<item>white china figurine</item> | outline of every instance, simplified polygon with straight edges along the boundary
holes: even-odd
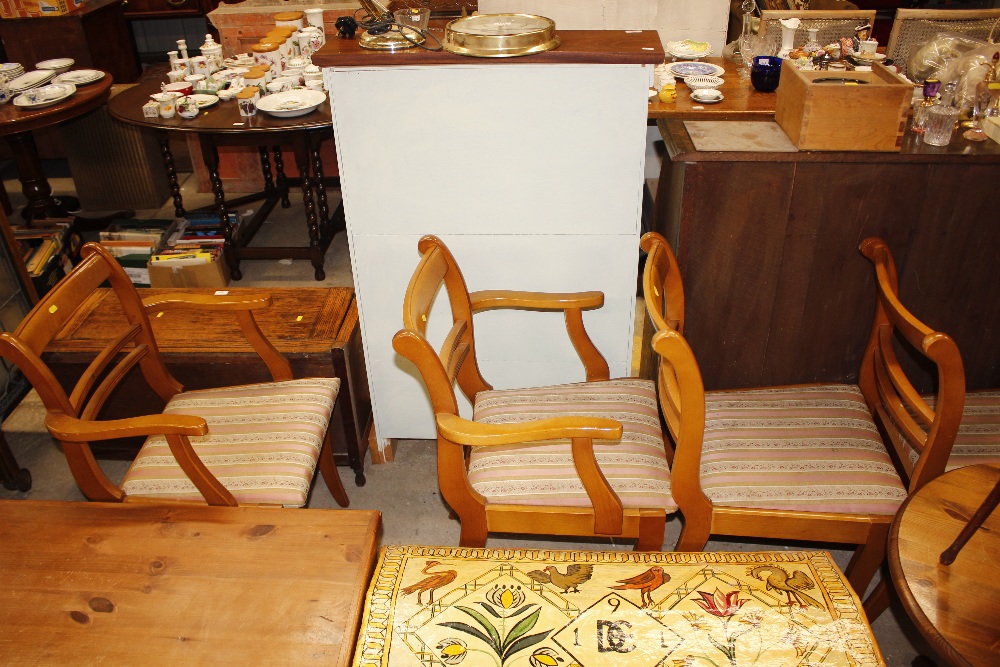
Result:
[[[222,46],[216,42],[211,34],[206,34],[205,39],[205,43],[200,47],[201,55],[205,57],[209,64],[209,73],[212,73],[223,68],[223,53]]]
[[[789,18],[779,20],[781,27],[781,48],[776,56],[783,59],[788,57],[789,52],[793,50],[794,46],[794,38],[796,30],[798,29],[801,21],[797,18]]]

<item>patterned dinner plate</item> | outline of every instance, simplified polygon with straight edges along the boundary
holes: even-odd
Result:
[[[84,85],[98,81],[104,78],[105,74],[102,70],[81,69],[69,71],[58,75],[53,80],[54,83],[71,83],[78,86]]]
[[[669,65],[669,70],[673,76],[683,78],[689,76],[720,76],[725,72],[724,68],[711,63],[699,62],[677,62]]]

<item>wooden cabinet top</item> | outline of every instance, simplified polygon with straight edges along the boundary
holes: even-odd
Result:
[[[444,51],[431,51],[418,47],[392,52],[362,49],[357,39],[341,39],[331,35],[324,47],[313,56],[313,63],[321,67],[337,67],[450,65],[557,64],[656,64],[663,62],[664,54],[657,31],[560,30],[556,30],[562,44],[553,50],[528,56],[508,58],[477,58],[457,55]],[[444,25],[432,26],[429,31],[440,39],[444,40]]]

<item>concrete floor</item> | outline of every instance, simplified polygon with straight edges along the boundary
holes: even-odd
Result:
[[[456,545],[459,537],[459,524],[450,518],[439,493],[436,478],[434,441],[412,440],[399,442],[394,463],[366,467],[367,485],[356,488],[350,469],[339,469],[353,508],[380,510],[383,516],[382,544]],[[83,501],[62,455],[43,429],[44,409],[32,392],[3,424],[3,431],[19,464],[31,470],[34,485],[27,494],[0,488],[0,497]],[[307,260],[256,260],[243,262],[244,279],[235,286],[348,286],[353,284],[345,234],[338,234],[326,255],[326,281],[316,282]],[[889,666],[909,665],[918,654],[933,655],[898,603],[873,623],[874,634]],[[258,236],[260,245],[266,245],[269,239],[281,239],[281,245],[306,244],[301,205],[293,201],[291,209],[276,209]],[[526,546],[544,549],[581,548],[607,550],[631,549],[631,545],[608,540],[575,541],[504,535],[490,536],[489,547]],[[712,540],[705,550],[779,550],[812,548],[829,550],[843,568],[851,554],[835,545],[734,542]],[[337,507],[324,484],[315,484],[308,506],[316,509]],[[186,179],[182,190],[187,208],[211,203],[211,195],[195,193],[192,178]],[[121,480],[128,462],[103,461],[102,465],[112,480]],[[664,546],[668,551],[677,540],[681,523],[676,517],[668,522]],[[54,179],[52,183],[55,194],[73,194],[71,179]],[[172,206],[165,206],[157,211],[137,211],[137,217],[172,217]],[[5,182],[15,207],[23,203],[17,181]]]

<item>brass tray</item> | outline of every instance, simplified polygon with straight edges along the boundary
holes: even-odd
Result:
[[[443,42],[444,49],[455,54],[479,57],[514,57],[543,52],[557,47],[561,43],[555,32],[555,22],[545,17],[529,14],[484,14],[454,20],[447,25]]]

